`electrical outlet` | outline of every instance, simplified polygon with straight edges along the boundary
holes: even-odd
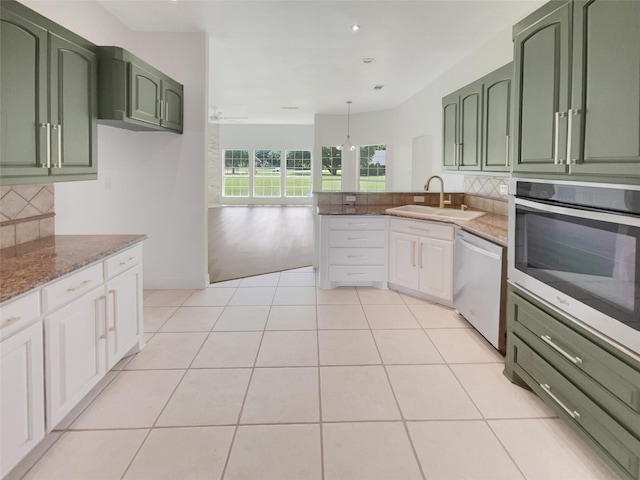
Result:
[[[356,197],[355,195],[351,196],[352,195],[348,195],[345,197],[345,201],[348,202],[354,202],[356,201]]]
[[[424,203],[425,201],[425,197],[423,196],[414,196],[413,199],[414,203]]]
[[[499,193],[502,195],[507,195],[508,193],[508,185],[504,184],[501,184],[499,188]]]

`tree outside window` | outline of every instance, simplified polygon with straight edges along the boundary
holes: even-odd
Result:
[[[249,197],[249,150],[225,150],[223,153],[224,162],[223,171],[223,188],[222,195],[228,197]]]
[[[370,145],[368,146],[360,146],[360,151],[359,191],[386,191],[386,145]]]
[[[287,150],[286,155],[285,195],[288,197],[306,197],[311,195],[311,151],[307,150]]]
[[[342,187],[342,152],[333,146],[322,146],[322,191],[339,191]]]

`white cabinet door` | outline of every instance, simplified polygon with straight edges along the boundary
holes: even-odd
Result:
[[[40,321],[0,343],[1,358],[0,365],[0,453],[1,463],[0,476],[4,477],[44,436],[44,380],[42,350],[43,334]]]
[[[107,283],[107,370],[111,369],[138,341],[141,333],[142,303],[141,293],[142,277],[142,268],[134,268],[119,276]]]
[[[104,286],[101,286],[59,310],[44,318],[45,336],[47,410],[47,430],[50,431],[97,383],[105,372],[105,343],[106,338],[105,325],[105,305]]]
[[[452,274],[453,246],[451,241],[421,237],[420,238],[418,257],[420,291],[429,295],[448,302],[452,302]]]
[[[389,237],[390,241],[390,260],[389,283],[417,290],[419,281],[418,277],[417,260],[417,246],[419,241],[419,237],[396,232],[391,232]]]

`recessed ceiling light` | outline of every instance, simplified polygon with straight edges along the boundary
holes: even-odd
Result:
[[[366,64],[370,64],[375,62],[375,59],[373,58],[367,57],[362,59],[362,62]]]
[[[360,29],[360,25],[355,24],[351,26],[352,31],[354,31],[354,32],[359,30]]]

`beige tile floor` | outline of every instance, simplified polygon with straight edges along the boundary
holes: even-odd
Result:
[[[129,480],[190,479],[334,480],[487,479],[567,480],[612,479],[616,476],[533,394],[511,384],[502,374],[503,359],[453,310],[394,292],[367,288],[315,289],[315,273],[309,268],[302,269],[221,283],[200,291],[145,291],[145,336],[148,343],[143,352],[123,360],[90,395],[9,478],[70,480],[125,479]]]

